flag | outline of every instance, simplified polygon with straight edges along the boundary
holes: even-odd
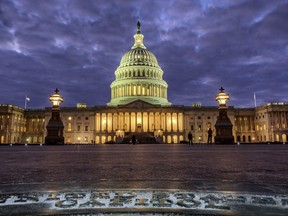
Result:
[[[30,98],[26,96],[25,100],[26,98],[26,101],[30,101]]]

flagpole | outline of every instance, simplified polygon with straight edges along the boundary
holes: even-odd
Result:
[[[24,108],[26,111],[27,105],[27,94],[25,97],[25,103]]]
[[[256,95],[254,91],[254,105],[256,109],[257,104],[256,103]]]

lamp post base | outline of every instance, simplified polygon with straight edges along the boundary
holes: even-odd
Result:
[[[217,137],[216,135],[215,140],[215,144],[227,144],[225,145],[230,144],[234,144],[234,139],[233,135],[232,137],[219,137],[219,136]]]
[[[45,137],[45,145],[64,145],[64,137],[47,137],[49,136]]]

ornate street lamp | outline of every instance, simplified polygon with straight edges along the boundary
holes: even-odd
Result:
[[[219,89],[220,91],[216,97],[217,98],[215,98],[217,102],[218,100],[219,105],[219,109],[224,108],[226,108],[226,105],[227,99],[228,101],[230,97],[228,96],[230,95],[225,92],[224,91],[223,87],[222,87]]]
[[[56,87],[56,91],[55,89],[54,94],[51,95],[50,98],[49,98],[52,103],[53,107],[52,110],[53,108],[56,109],[56,108],[59,109],[60,103],[63,102],[63,98],[59,93],[59,91]]]
[[[47,131],[47,135],[45,138],[45,144],[48,145],[63,145],[64,143],[64,139],[63,134],[64,126],[60,116],[60,103],[63,102],[63,97],[59,94],[59,90],[57,88],[49,98],[52,103],[52,115],[46,127]]]
[[[226,103],[229,98],[229,94],[225,93],[223,87],[221,87],[219,92],[215,99],[218,101],[219,105],[219,115],[217,118],[216,125],[215,123],[216,133],[215,140],[215,144],[234,144],[234,138],[232,132],[232,128],[233,126],[227,114],[227,108]]]

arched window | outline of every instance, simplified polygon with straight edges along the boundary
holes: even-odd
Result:
[[[98,144],[99,144],[100,140],[99,136],[96,136],[95,139],[95,143]]]
[[[106,136],[102,136],[101,139],[102,137],[101,142],[101,143],[105,143],[106,141]]]
[[[241,140],[240,136],[238,134],[237,138],[237,142],[240,142]]]
[[[177,135],[174,135],[173,138],[173,143],[178,143],[178,139]]]
[[[287,142],[287,135],[286,134],[282,134],[282,142]]]
[[[280,140],[279,141],[279,136],[280,135],[276,134],[276,141],[279,142]]]
[[[167,143],[170,144],[171,142],[171,136],[169,134],[167,137]]]

